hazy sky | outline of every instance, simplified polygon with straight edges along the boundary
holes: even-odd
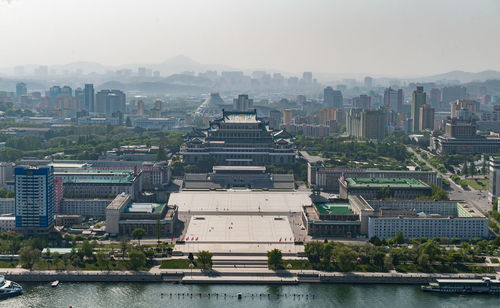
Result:
[[[433,74],[457,69],[474,72],[489,69],[500,70],[500,0],[383,0],[345,1],[323,0],[155,0],[0,0],[0,67],[24,64],[63,64],[76,61],[90,61],[113,65],[132,63],[159,63],[180,53],[204,64],[221,64],[244,69],[265,68],[281,70],[294,73],[304,71],[339,73],[359,73],[397,75]]]

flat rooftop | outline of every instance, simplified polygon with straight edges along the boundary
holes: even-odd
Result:
[[[320,204],[315,204],[315,206],[320,214],[327,214],[342,215],[346,215],[353,214],[348,203],[318,203]]]
[[[262,212],[277,212],[281,213],[286,212],[302,212],[302,205],[310,205],[312,202],[309,196],[310,192],[306,191],[288,192],[272,192],[262,191],[240,190],[217,191],[183,191],[171,194],[168,203],[170,205],[177,205],[180,212],[194,211],[213,212],[221,211]]]
[[[160,213],[165,205],[164,203],[132,203],[126,210],[126,212],[133,213]]]
[[[75,179],[64,182],[66,183],[71,183],[92,184],[128,184],[133,182],[134,177],[130,175],[126,175],[128,176],[109,178],[99,178],[91,179],[85,178],[79,179]]]
[[[422,182],[417,179],[409,178],[372,178],[354,177],[352,178],[346,178],[345,180],[349,187],[379,187],[402,188],[408,188],[413,187],[426,188],[430,186]]]
[[[214,172],[221,171],[263,171],[265,172],[266,171],[266,167],[262,166],[214,166],[213,169]]]
[[[224,121],[226,123],[258,123],[258,121],[256,117],[256,114],[230,114],[225,116]]]
[[[107,209],[112,209],[116,210],[122,208],[123,204],[128,200],[130,199],[130,195],[124,193],[120,193],[122,194],[117,195],[115,199],[107,206]]]

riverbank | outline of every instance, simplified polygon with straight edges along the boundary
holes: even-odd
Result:
[[[7,279],[19,282],[49,282],[57,280],[64,282],[170,282],[188,284],[288,284],[311,283],[358,284],[425,284],[442,278],[469,279],[485,277],[496,277],[491,274],[482,275],[478,274],[446,274],[424,273],[376,273],[354,272],[347,273],[339,272],[333,272],[329,273],[311,270],[305,271],[295,270],[285,271],[287,270],[275,271],[260,268],[232,269],[225,269],[205,271],[195,270],[164,270],[156,267],[149,271],[31,271],[17,268],[0,271]]]

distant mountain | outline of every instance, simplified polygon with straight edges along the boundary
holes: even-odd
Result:
[[[173,74],[177,74],[188,71],[193,72],[204,72],[210,70],[222,71],[225,70],[235,70],[227,66],[222,65],[202,64],[190,58],[183,55],[178,55],[163,62],[159,64],[148,65],[145,67],[150,67],[154,70],[160,71],[163,76],[168,76]]]
[[[415,80],[432,82],[442,80],[457,80],[463,83],[474,81],[483,81],[496,79],[500,79],[500,72],[493,70],[488,70],[475,73],[470,72],[466,72],[458,70],[453,71],[441,74],[424,77],[419,78],[415,78]]]
[[[56,69],[59,74],[66,70],[70,72],[75,72],[79,70],[86,74],[95,72],[96,73],[105,73],[110,70],[115,70],[116,68],[112,66],[104,65],[94,62],[89,62],[82,61],[78,62],[74,62],[62,65],[51,65],[49,69]]]
[[[210,88],[206,86],[202,86],[185,84],[176,84],[167,82],[162,80],[163,81],[139,82],[133,82],[125,83],[117,81],[109,81],[99,85],[96,87],[97,91],[104,89],[118,89],[122,90],[126,92],[137,92],[144,93],[161,95],[170,94],[174,94],[178,95],[183,94],[189,94],[198,95],[209,92]]]

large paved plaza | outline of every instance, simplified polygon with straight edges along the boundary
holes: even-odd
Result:
[[[177,193],[171,193],[168,203],[170,205],[177,205],[180,212],[245,212],[249,213],[270,212],[288,213],[291,212],[302,212],[302,205],[308,205],[311,203],[310,192],[306,191],[302,192],[274,192],[258,191],[240,190],[218,191],[184,191]]]
[[[223,215],[217,216],[215,215],[197,216],[192,217],[185,235],[190,238],[195,238],[199,242],[246,242],[251,243],[253,242],[262,243],[286,241],[294,240],[292,231],[289,220],[286,216],[280,216],[234,215]]]

